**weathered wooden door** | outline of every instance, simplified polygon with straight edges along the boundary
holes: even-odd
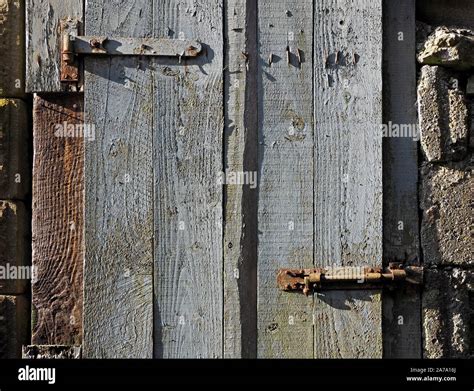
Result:
[[[382,36],[382,0],[258,0],[102,0],[68,1],[30,0],[29,5],[29,90],[42,93],[79,90],[80,84],[60,82],[60,21],[69,18],[81,21],[79,33],[89,36],[136,38],[152,37],[202,42],[203,52],[195,58],[141,56],[87,56],[83,59],[84,121],[95,130],[93,139],[85,140],[84,297],[83,356],[98,358],[129,357],[162,358],[213,357],[308,358],[382,357],[382,300],[380,290],[335,291],[307,296],[279,291],[275,281],[280,268],[310,268],[318,266],[382,266]]]

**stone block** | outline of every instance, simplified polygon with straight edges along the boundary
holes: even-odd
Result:
[[[464,159],[467,153],[469,133],[469,113],[467,100],[459,85],[459,81],[454,74],[438,66],[423,66],[418,87],[418,101],[420,136],[422,150],[427,161],[432,162],[454,161]]]

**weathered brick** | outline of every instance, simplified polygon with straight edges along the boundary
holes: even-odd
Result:
[[[421,191],[421,207],[423,211],[421,237],[425,265],[473,265],[472,227],[474,226],[474,220],[472,212],[473,203],[472,196],[474,186],[471,162],[467,161],[446,166],[424,164],[421,171],[422,180]]]
[[[465,95],[459,87],[454,74],[441,67],[423,66],[418,87],[418,103],[422,150],[426,159],[431,162],[458,160],[465,158],[467,152],[469,132],[469,112]]]
[[[6,359],[21,358],[22,350],[22,346],[28,343],[29,329],[29,302],[24,296],[0,296],[0,359]]]
[[[25,292],[28,282],[27,277],[32,277],[30,270],[27,266],[28,249],[29,245],[27,240],[28,236],[28,225],[27,216],[24,205],[20,202],[0,201],[0,294],[9,295],[17,295]]]
[[[81,346],[69,346],[43,345],[39,346],[35,345],[29,346],[24,346],[22,356],[23,359],[81,359]]]
[[[418,60],[421,64],[432,65],[440,65],[457,70],[468,70],[474,66],[474,35],[471,30],[459,29],[449,29],[445,27],[439,27],[429,36],[418,56]]]
[[[0,97],[21,98],[25,96],[25,23],[25,0],[0,0],[0,53],[2,53],[2,58],[0,62]]]
[[[15,99],[0,99],[0,199],[17,199],[24,200],[29,190],[30,183],[29,156],[29,140],[27,123],[28,121],[26,105],[23,101]]]
[[[430,269],[425,271],[425,288],[423,294],[423,328],[424,354],[425,358],[469,358],[474,352],[470,336],[473,312],[471,307],[474,279],[474,272],[470,270],[464,270],[455,268],[450,270],[444,270]]]

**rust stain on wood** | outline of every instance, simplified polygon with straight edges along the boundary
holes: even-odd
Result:
[[[32,221],[33,245],[32,262],[37,275],[32,284],[33,318],[34,316],[32,343],[39,345],[71,345],[80,344],[82,340],[83,272],[84,245],[83,240],[84,143],[79,127],[83,122],[83,106],[81,94],[45,96],[34,96],[34,120],[33,217]]]

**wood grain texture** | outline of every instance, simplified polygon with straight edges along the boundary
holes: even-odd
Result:
[[[7,295],[19,295],[25,293],[29,282],[28,280],[32,277],[30,268],[28,267],[29,255],[29,226],[28,217],[25,206],[21,201],[0,201],[0,294]]]
[[[27,346],[23,346],[22,353],[22,359],[33,360],[40,360],[63,359],[68,360],[81,358],[81,346],[72,346],[50,345],[43,346],[39,345],[29,345]]]
[[[221,0],[167,0],[154,2],[154,36],[176,38],[184,37],[201,41],[205,47],[204,53],[196,59],[179,64],[177,59],[155,59],[153,64],[156,69],[154,76],[154,145],[155,245],[155,356],[161,358],[217,358],[223,355],[223,210],[222,186],[218,184],[219,174],[222,170],[224,117],[223,119],[223,5]]]
[[[384,229],[383,243],[384,247],[384,259],[386,263],[392,261],[401,262],[411,265],[419,265],[419,239],[418,182],[418,151],[417,140],[409,137],[391,137],[384,140]],[[417,124],[416,103],[416,73],[415,0],[402,0],[396,2],[385,0],[384,5],[384,124],[412,125],[412,129]],[[421,303],[420,292],[414,288],[384,292],[383,309],[384,358],[421,358]]]
[[[355,3],[349,0],[324,0],[315,3],[314,47],[315,77],[314,81],[315,111],[315,179],[314,188],[315,210],[315,263],[321,266],[380,266],[382,259],[382,138],[380,129],[382,120],[382,1],[362,0]],[[315,358],[377,358],[382,356],[381,315],[380,292],[344,291],[315,295]]]
[[[257,225],[257,190],[248,184],[225,186],[224,264],[224,358],[256,358],[257,331],[256,284],[257,257],[256,253]],[[225,127],[225,169],[228,174],[257,172],[257,112],[258,96],[256,92],[258,59],[257,58],[257,0],[228,0],[224,2],[226,22],[225,102],[226,106]]]
[[[0,296],[0,359],[21,359],[22,345],[28,344],[29,329],[29,300],[22,296]]]
[[[32,284],[32,343],[36,345],[80,345],[82,341],[83,283],[84,244],[84,140],[81,134],[69,131],[83,124],[83,97],[81,93],[67,95],[63,94],[44,96],[34,95],[33,118],[34,157],[33,170],[32,229],[33,240],[32,261],[36,274]]]
[[[69,17],[82,23],[83,17],[83,0],[26,0],[26,67],[27,71],[26,76],[26,92],[58,92],[78,89],[74,84],[66,84],[60,82],[60,38],[61,34],[60,25],[61,21]]]
[[[258,260],[258,358],[311,358],[313,354],[313,334],[312,313],[313,299],[280,291],[275,284],[278,268],[296,268],[311,267],[313,263],[313,100],[311,83],[313,74],[312,45],[313,28],[312,23],[313,1],[260,0],[258,4],[260,65],[259,70],[259,161]]]
[[[27,106],[24,101],[17,99],[0,99],[0,199],[15,200],[24,200],[29,192],[31,176],[29,164],[29,143],[30,139],[28,129],[28,115]]]
[[[0,64],[0,97],[17,98],[24,98],[25,92],[25,0],[0,0],[0,51],[3,55]]]
[[[85,122],[96,126],[96,140],[85,144],[85,176],[86,180],[85,215],[84,330],[83,357],[88,358],[151,358],[153,354],[153,133],[154,88],[152,73],[149,61],[138,57],[85,59]],[[126,0],[110,2],[105,1],[88,1],[86,5],[86,34],[140,37],[150,35],[152,28],[152,3],[145,0]]]

